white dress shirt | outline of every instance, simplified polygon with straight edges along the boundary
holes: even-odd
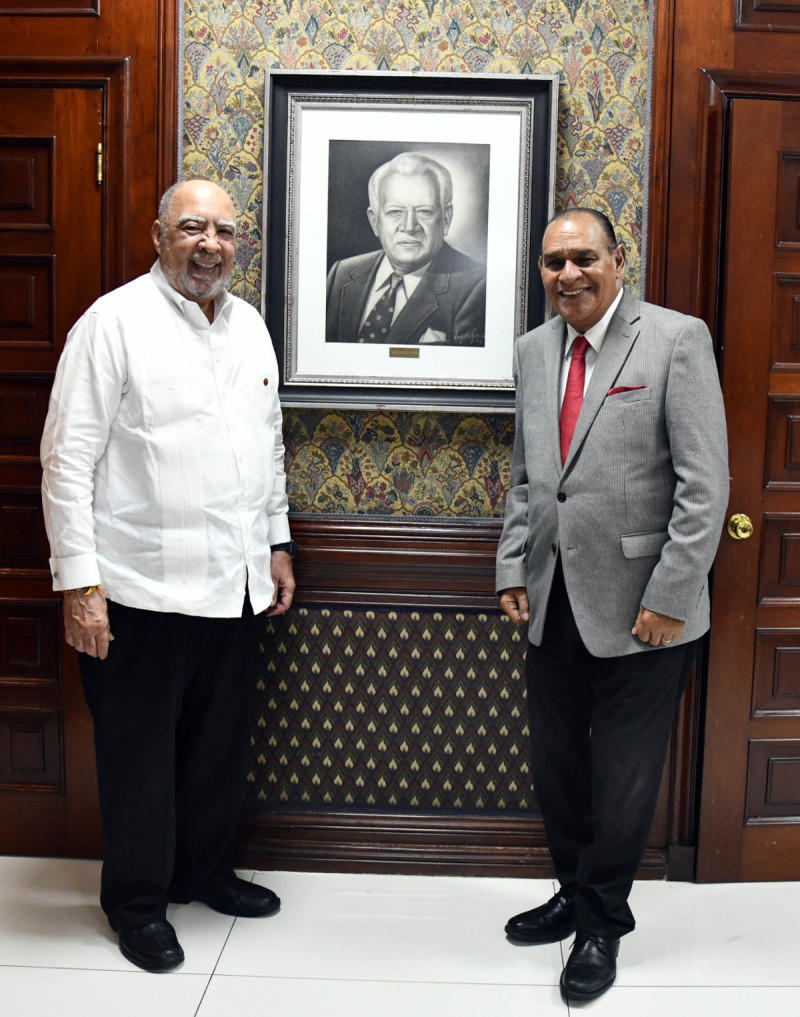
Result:
[[[580,333],[571,325],[567,324],[567,334],[565,339],[560,378],[560,395],[559,406],[563,401],[572,355],[574,340],[578,334],[583,334],[589,344],[585,354],[584,395],[587,390],[596,363],[611,320],[622,298],[623,291],[621,287],[620,291],[601,319],[597,323],[584,333]]]
[[[209,617],[240,616],[247,581],[254,612],[265,610],[273,599],[269,546],[290,539],[277,362],[264,322],[252,306],[226,292],[216,300],[214,323],[210,323],[197,303],[184,298],[169,284],[157,261],[150,272],[98,299],[72,328],[58,366],[41,446],[45,521],[51,548],[50,564],[55,591],[101,583],[110,599],[131,607]]]

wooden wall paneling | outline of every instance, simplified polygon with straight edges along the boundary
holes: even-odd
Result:
[[[245,810],[240,824],[236,844],[236,859],[244,866],[265,870],[278,869],[308,871],[365,872],[494,876],[513,878],[552,878],[553,871],[540,818],[525,816],[432,814],[341,812],[269,812],[261,810]],[[637,878],[663,879],[667,871],[667,851],[659,847],[648,849]]]
[[[497,610],[497,598],[494,593],[495,554],[502,523],[498,520],[421,520],[413,518],[386,519],[373,517],[329,518],[322,515],[292,518],[292,534],[298,545],[296,568],[299,577],[297,603],[426,607],[454,607],[470,609]]]
[[[651,135],[650,150],[654,160],[661,159],[662,166],[651,169],[651,174],[667,175],[662,186],[651,192],[648,203],[648,259],[661,266],[662,282],[648,276],[647,298],[685,313],[693,313],[697,295],[698,252],[696,246],[697,224],[702,216],[705,196],[700,190],[700,164],[704,156],[701,140],[703,125],[701,95],[705,85],[702,66],[729,66],[734,60],[733,9],[731,4],[694,4],[681,0],[660,0],[655,6],[655,55],[668,46],[671,59],[661,74],[653,79]],[[669,120],[662,113],[667,100],[660,93],[669,89]],[[699,257],[706,258],[709,251],[703,251]],[[671,33],[665,40],[662,33]]]
[[[539,815],[398,813],[270,811],[249,808],[243,815],[237,840],[237,859],[245,866],[323,871],[446,872],[454,874],[548,877],[553,873]],[[494,557],[502,521],[467,519],[437,520],[307,516],[292,518],[292,533],[299,546],[294,570],[298,581],[297,604],[333,608],[382,607],[426,610],[499,611],[494,590]],[[686,763],[666,763],[655,825],[639,877],[662,878],[667,874],[669,841],[682,848],[683,806],[678,805],[673,819],[672,771],[687,772]],[[674,871],[683,872],[686,866],[679,861]]]
[[[100,9],[100,0],[24,0],[24,3],[19,0],[0,0],[0,14],[24,16],[28,17],[33,16],[51,17],[57,16],[99,17]]]
[[[800,716],[800,629],[776,629],[758,628],[756,632],[756,679],[753,688],[752,717]]]
[[[0,261],[0,489],[3,506],[0,521],[0,712],[4,718],[58,717],[58,740],[52,724],[14,726],[15,757],[3,762],[5,775],[36,769],[45,750],[47,773],[54,752],[61,753],[62,770],[60,778],[16,780],[26,791],[4,799],[3,850],[87,856],[100,852],[90,718],[84,704],[73,651],[62,653],[60,599],[52,593],[39,505],[38,443],[52,372],[69,327],[99,294],[149,269],[154,257],[149,232],[160,194],[177,176],[178,19],[183,7],[174,0],[31,0],[0,0],[4,53],[0,60],[0,132],[10,137],[0,147],[0,160],[6,158],[4,182],[18,193],[0,197],[0,240],[4,226],[32,225],[14,234],[13,249],[4,247]],[[26,132],[44,173],[53,184],[54,202],[44,214],[26,204],[24,172],[16,158],[26,133],[9,114],[20,107],[30,122],[49,123],[50,129]],[[103,184],[96,183],[96,143],[103,143]]]
[[[117,264],[116,278],[109,278],[108,288],[148,270],[154,258],[149,230],[161,193],[177,179],[178,137],[177,99],[182,60],[178,51],[180,19],[183,15],[183,5],[176,0],[115,0],[101,4],[96,0],[63,0],[66,6],[96,5],[97,10],[81,16],[65,14],[60,0],[53,4],[42,0],[38,14],[17,0],[6,0],[0,7],[0,29],[3,33],[5,59],[19,58],[20,68],[32,60],[86,62],[108,58],[125,60],[130,84],[124,104],[109,111],[109,122],[115,129],[121,125],[130,145],[124,158],[111,151],[107,173],[122,179],[124,199],[108,211],[120,216],[111,234],[124,260]]]
[[[776,32],[800,32],[800,2],[796,0],[736,0],[736,17],[735,28],[742,29]]]
[[[647,205],[648,212],[645,290],[648,300],[655,303],[663,303],[666,281],[666,246],[663,241],[667,231],[668,206],[672,107],[672,68],[674,59],[675,11],[675,0],[663,0],[653,6],[653,47],[651,55],[651,80],[650,97],[651,105]]]

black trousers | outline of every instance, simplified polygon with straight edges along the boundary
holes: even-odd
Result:
[[[191,896],[193,889],[227,877],[231,871],[227,857],[240,812],[250,751],[250,731],[256,687],[255,669],[256,625],[248,597],[241,618],[204,618],[135,609],[109,602],[110,625],[114,638],[105,662],[81,653],[80,666],[85,695],[93,717],[101,817],[105,840],[100,903],[117,932],[164,919],[169,897]]]
[[[551,592],[541,646],[528,645],[526,667],[534,785],[541,807],[549,849],[561,887],[575,892],[577,927],[613,939],[633,930],[635,922],[627,902],[634,877],[643,857],[657,799],[671,727],[695,657],[697,641],[675,647],[649,650],[611,658],[593,657],[583,644],[573,617],[559,562]]]

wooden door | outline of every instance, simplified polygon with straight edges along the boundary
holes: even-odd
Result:
[[[746,97],[743,90],[720,108],[729,126],[722,144],[723,214],[720,315],[717,330],[721,341],[723,390],[728,414],[732,485],[729,515],[739,513],[752,519],[752,537],[723,536],[713,578],[713,604],[697,876],[701,881],[800,879],[800,98]],[[714,249],[705,253],[711,267],[717,262]]]
[[[40,496],[39,444],[55,367],[70,325],[104,289],[103,250],[104,237],[103,186],[98,175],[98,146],[108,142],[103,118],[107,103],[103,87],[44,87],[40,85],[0,87],[0,815],[0,853],[96,855],[100,847],[91,723],[82,697],[75,653],[62,651],[60,598],[52,592]]]

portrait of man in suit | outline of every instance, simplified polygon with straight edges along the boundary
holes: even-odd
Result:
[[[572,209],[554,218],[544,232],[539,268],[555,317],[520,338],[515,347],[516,431],[504,525],[497,552],[496,585],[503,611],[527,632],[526,670],[533,780],[560,889],[550,901],[510,918],[505,930],[511,941],[548,944],[576,935],[561,979],[562,995],[569,1002],[585,1003],[603,994],[614,983],[619,942],[635,925],[628,898],[652,825],[671,727],[703,634],[709,629],[708,577],[725,519],[729,483],[725,416],[711,337],[703,321],[640,301],[623,283],[626,255],[608,218],[593,209]]]
[[[328,272],[326,308],[326,342],[482,347],[485,342],[486,266],[450,245],[446,240],[452,224],[454,211],[452,174],[441,162],[421,152],[403,151],[378,167],[369,179],[367,218],[380,249],[336,260]]]

